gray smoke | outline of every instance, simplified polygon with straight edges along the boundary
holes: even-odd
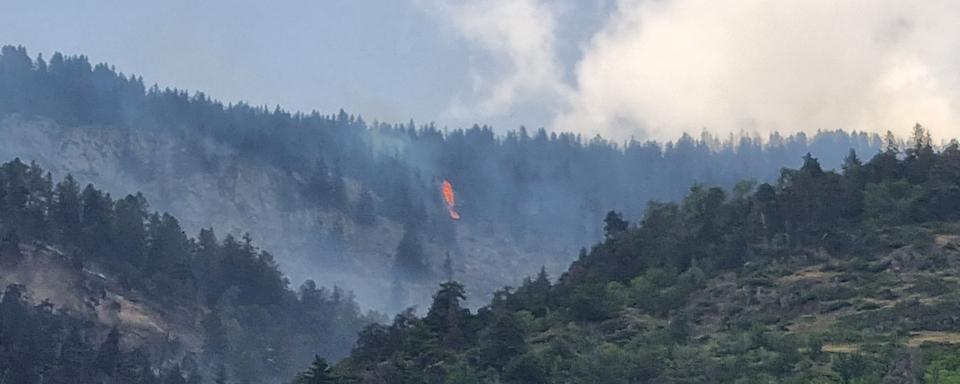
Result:
[[[471,113],[479,119],[499,113],[511,113],[511,106],[533,103],[555,110],[550,126],[555,130],[568,130],[616,138],[675,138],[682,132],[698,132],[705,128],[722,135],[731,132],[811,131],[837,128],[874,132],[892,131],[905,135],[916,121],[930,128],[937,137],[953,137],[958,117],[958,53],[960,49],[960,4],[950,1],[907,2],[888,0],[817,1],[797,2],[682,0],[621,0],[607,10],[605,20],[575,43],[556,40],[578,19],[577,9],[570,2],[535,0],[481,2],[436,0],[453,27],[478,49],[502,60],[504,71],[481,78],[476,87],[477,107],[470,108],[455,102],[459,114]],[[577,43],[580,54],[563,61],[558,47]],[[475,62],[478,72],[485,71],[484,62]]]

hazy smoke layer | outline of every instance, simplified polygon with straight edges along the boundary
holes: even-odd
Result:
[[[582,57],[558,65],[551,31],[560,28],[555,3],[535,0],[484,3],[484,9],[468,12],[480,18],[464,24],[462,17],[452,19],[462,33],[480,42],[492,54],[511,58],[513,72],[491,89],[492,97],[481,107],[521,101],[518,83],[541,89],[539,102],[558,105],[552,128],[620,138],[636,137],[673,138],[683,131],[698,131],[704,128],[720,133],[744,130],[761,132],[830,129],[907,132],[916,121],[926,125],[939,137],[956,137],[960,38],[960,3],[945,0],[916,2],[863,0],[775,2],[756,0],[730,1],[698,0],[621,0],[594,34],[582,42]],[[574,79],[563,82],[564,65],[575,73]],[[474,7],[469,2],[454,2],[456,11]]]
[[[418,2],[435,12],[467,41],[489,55],[476,55],[471,57],[473,92],[470,100],[455,100],[451,106],[451,114],[456,117],[472,116],[485,117],[509,114],[520,104],[529,100],[538,99],[548,102],[567,93],[568,87],[562,80],[560,66],[555,56],[555,37],[557,33],[557,10],[537,0],[422,0]]]

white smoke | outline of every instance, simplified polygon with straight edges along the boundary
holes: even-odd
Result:
[[[451,114],[457,117],[483,118],[514,113],[518,105],[536,99],[548,102],[568,93],[568,87],[562,79],[561,66],[556,57],[557,10],[537,0],[416,0],[433,11],[464,39],[480,50],[477,55],[471,56],[472,92],[467,98],[454,100],[451,106]]]
[[[575,62],[559,63],[556,58],[557,12],[552,3],[534,0],[512,1],[452,1],[444,2],[452,23],[462,35],[513,65],[489,89],[489,97],[467,112],[499,113],[531,96],[557,107],[551,128],[619,138],[675,138],[681,131],[697,132],[705,128],[715,132],[788,132],[838,128],[876,132],[891,130],[905,135],[916,121],[926,126],[938,137],[957,137],[960,72],[960,2],[945,0],[910,2],[895,0],[800,1],[780,2],[757,0],[620,0],[601,28],[582,43],[582,55]],[[576,74],[567,82],[560,74],[568,68]],[[477,82],[482,90],[487,79]]]
[[[775,2],[755,0],[725,1],[695,0],[647,1],[624,0],[603,31],[594,37],[577,69],[577,91],[568,110],[555,120],[560,129],[595,129],[610,136],[622,137],[638,131],[652,137],[673,137],[678,130],[695,131],[705,127],[715,132],[836,129],[905,132],[918,120],[940,135],[952,135],[957,121],[957,53],[960,46],[960,12],[955,1],[904,2],[900,1],[815,1]]]

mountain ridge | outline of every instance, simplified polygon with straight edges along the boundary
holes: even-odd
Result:
[[[70,173],[120,195],[141,190],[160,208],[173,212],[193,231],[212,225],[237,237],[250,230],[273,253],[296,282],[313,277],[350,288],[370,307],[393,312],[411,304],[426,306],[448,253],[460,279],[481,295],[470,303],[478,307],[502,285],[516,285],[524,275],[545,265],[552,274],[560,273],[578,249],[603,237],[599,224],[607,210],[616,209],[633,218],[641,216],[649,199],[668,201],[681,198],[691,183],[730,187],[743,178],[772,181],[780,168],[807,152],[820,156],[826,167],[839,167],[844,152],[853,147],[863,154],[879,151],[879,135],[835,131],[763,138],[748,134],[719,139],[705,132],[698,139],[688,135],[666,143],[636,141],[620,144],[570,133],[520,129],[499,133],[486,125],[454,130],[431,125],[368,123],[361,117],[341,111],[327,115],[223,103],[200,93],[145,85],[141,77],[124,75],[108,64],[92,64],[87,57],[56,54],[47,60],[30,58],[25,48],[6,46],[0,55],[0,104],[5,140],[0,157],[35,159],[61,176]],[[425,280],[398,278],[395,273],[396,246],[408,227],[424,245]],[[463,219],[453,224],[439,195],[442,178],[453,182]],[[378,217],[373,226],[357,225],[356,213],[366,210]],[[384,232],[386,241],[355,235],[373,231]],[[379,295],[379,291],[402,287],[395,295]],[[394,303],[384,297],[409,297],[402,303]],[[349,186],[351,196],[344,196],[342,185]],[[359,196],[371,196],[362,208]]]
[[[544,272],[515,289],[501,289],[491,302],[474,313],[463,306],[465,288],[457,282],[442,283],[426,316],[402,313],[389,325],[372,325],[363,331],[352,354],[329,372],[329,377],[371,383],[638,383],[717,383],[736,382],[831,383],[948,383],[960,376],[960,319],[956,317],[960,285],[960,147],[956,140],[938,152],[922,127],[917,126],[910,145],[901,150],[894,141],[866,163],[850,150],[841,172],[824,171],[815,157],[806,155],[799,169],[783,169],[776,184],[742,184],[730,194],[722,188],[694,186],[680,203],[651,203],[642,221],[632,226],[614,211],[606,215],[606,239],[583,253],[555,283]]]

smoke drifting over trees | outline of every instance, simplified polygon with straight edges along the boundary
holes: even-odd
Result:
[[[238,239],[228,235],[219,240],[212,229],[202,229],[196,239],[187,236],[174,216],[147,211],[147,200],[141,195],[129,195],[118,200],[88,184],[81,192],[72,176],[54,184],[52,176],[34,163],[28,165],[17,159],[0,166],[0,260],[3,268],[2,281],[10,282],[0,300],[0,377],[15,383],[151,383],[157,378],[151,365],[176,378],[208,376],[222,366],[239,382],[279,382],[280,378],[291,377],[316,355],[339,359],[351,349],[356,334],[364,325],[381,320],[377,314],[362,314],[352,294],[338,288],[320,288],[310,279],[294,292],[269,252],[256,248],[249,237]],[[120,330],[131,340],[120,353]],[[22,275],[45,275],[26,284]],[[150,304],[163,308],[156,313],[143,309]],[[162,332],[161,340],[143,335]]]
[[[881,140],[877,135],[834,131],[785,136],[775,133],[763,138],[746,134],[717,137],[705,132],[696,137],[685,135],[671,142],[637,141],[617,142],[573,134],[521,129],[498,135],[487,125],[455,130],[427,125],[374,123],[342,111],[333,115],[293,113],[275,108],[223,104],[200,93],[146,86],[139,77],[122,75],[106,64],[92,65],[86,57],[31,58],[24,48],[4,47],[0,60],[0,113],[6,117],[2,126],[9,140],[2,154],[36,159],[51,169],[75,173],[123,194],[143,189],[160,208],[172,210],[193,230],[229,221],[228,232],[254,232],[296,281],[330,275],[334,282],[357,290],[361,302],[381,308],[394,307],[380,292],[397,288],[394,264],[401,238],[411,230],[425,247],[410,260],[423,260],[425,279],[411,279],[410,304],[424,304],[433,282],[443,276],[445,253],[451,253],[453,268],[478,300],[545,264],[550,272],[560,272],[580,247],[603,237],[602,219],[609,210],[621,211],[628,221],[641,215],[650,199],[669,201],[681,197],[694,183],[731,187],[740,179],[773,180],[781,166],[795,163],[808,151],[819,157],[826,168],[836,168],[849,148],[866,155],[878,152]],[[444,179],[454,184],[460,221],[452,222],[440,190]],[[80,153],[67,162],[62,154],[36,145],[41,134],[53,145],[71,147]],[[105,160],[117,164],[114,171],[106,171]],[[503,262],[515,266],[504,274]],[[84,164],[90,156],[105,158]]]
[[[960,125],[960,6],[949,0],[808,2],[677,0],[430,0],[263,3],[166,1],[101,7],[51,0],[40,5],[0,4],[0,35],[27,41],[87,41],[103,59],[140,57],[147,79],[41,44],[42,55],[15,44],[0,47],[0,384],[504,383],[777,382],[931,382],[960,375],[960,146],[952,130]],[[195,91],[152,85],[170,79]],[[275,100],[284,105],[258,105],[238,100]]]

